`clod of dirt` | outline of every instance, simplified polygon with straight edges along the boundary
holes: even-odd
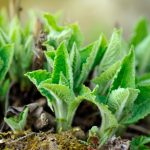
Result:
[[[120,137],[116,138],[117,137],[112,137],[108,142],[103,148],[103,150],[129,150],[130,145],[130,141],[125,139],[121,139]]]

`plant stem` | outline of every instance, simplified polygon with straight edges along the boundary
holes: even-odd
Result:
[[[10,0],[9,5],[9,12],[11,20],[14,16],[18,16],[18,18],[20,18],[21,4],[21,0]]]

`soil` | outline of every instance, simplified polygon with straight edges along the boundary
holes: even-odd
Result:
[[[26,132],[19,133],[15,133],[15,134],[11,132],[3,133],[0,134],[1,139],[0,140],[0,149],[9,150],[49,150],[85,150],[87,149],[87,145],[77,139],[71,131],[63,132],[59,134],[55,134],[49,131],[45,132],[40,132],[38,133],[30,131],[24,131]]]

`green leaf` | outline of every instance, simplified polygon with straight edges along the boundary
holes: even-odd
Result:
[[[46,51],[45,54],[48,64],[49,69],[52,68],[53,70],[54,65],[54,61],[56,53],[56,51],[52,50],[48,50],[50,51]]]
[[[130,144],[130,149],[133,150],[149,150],[149,146],[146,146],[146,144],[150,144],[150,137],[148,136],[141,136],[133,138]]]
[[[57,43],[58,46],[62,41],[64,41],[65,40],[68,45],[69,39],[70,39],[72,34],[72,30],[69,28],[68,28],[64,30],[60,33],[59,34],[55,39]],[[70,47],[69,49],[66,50],[70,51]]]
[[[14,50],[14,49],[13,45],[7,44],[9,45],[6,45],[2,47],[0,47],[0,82],[2,82],[2,81],[5,77],[5,76],[8,71],[12,61]]]
[[[92,43],[87,46],[83,48],[79,51],[81,59],[81,64],[83,64],[87,61],[86,60],[89,56],[92,50],[94,45],[95,45],[96,42],[94,42]]]
[[[145,37],[149,34],[149,24],[147,20],[145,19],[147,18],[141,18],[137,23],[135,26],[133,34],[131,38],[130,45],[134,45],[135,47],[140,43],[142,42]]]
[[[27,37],[25,42],[24,40],[24,45],[22,44],[23,45],[23,49],[20,49],[20,53],[19,51],[17,58],[18,57],[17,59],[21,62],[21,66],[23,73],[26,73],[29,69],[31,66],[33,57],[33,53],[32,49],[33,45],[33,36],[29,35],[28,34],[28,39]]]
[[[104,52],[104,47],[103,43],[104,45],[103,38],[104,38],[103,35],[101,35],[98,41],[94,44],[92,49],[89,55],[86,59],[86,62],[82,64],[81,72],[79,77],[77,78],[75,82],[76,83],[75,85],[77,89],[83,82],[84,84],[84,82],[88,76],[92,68],[92,67],[96,67],[93,65],[97,65],[98,61],[98,59],[100,59]]]
[[[135,123],[141,119],[143,119],[150,114],[150,100],[148,97],[145,101],[145,99],[140,99],[141,101],[141,103],[137,104],[135,104],[132,110],[132,112],[130,116],[127,120],[124,121],[125,124],[131,124]]]
[[[83,35],[81,33],[79,25],[76,23],[69,25],[68,27],[72,29],[72,34],[70,38],[69,37],[68,46],[67,46],[69,53],[71,49],[73,44],[74,44],[75,42],[78,49],[81,45],[83,41]]]
[[[140,91],[140,92],[136,101],[134,102],[137,104],[143,103],[145,101],[150,98],[150,91],[149,93],[150,89],[150,74],[146,74],[142,76],[138,79],[138,80],[136,84],[136,86]]]
[[[20,113],[18,117],[16,116],[7,118],[5,117],[4,119],[5,121],[8,125],[14,132],[18,131],[22,131],[25,127],[27,120],[29,109],[28,107],[24,107],[26,108],[23,110],[24,111]]]
[[[109,81],[113,78],[116,73],[116,71],[119,69],[121,62],[119,61],[115,63],[111,66],[105,71],[102,73],[97,77],[93,79],[93,81],[94,83],[99,85],[105,82]]]
[[[37,88],[40,84],[40,83],[46,80],[51,78],[51,74],[45,70],[38,70],[30,72],[29,72],[24,75],[27,76],[36,86]]]
[[[69,55],[65,46],[65,45],[64,41],[58,48],[56,52],[56,55],[54,61],[54,69],[52,75],[52,83],[59,83],[60,75],[61,71],[62,72],[64,76],[65,76],[69,83],[70,88],[73,89],[73,79],[72,70],[69,58]]]
[[[70,57],[70,61],[73,72],[74,78],[75,78],[78,72],[80,67],[81,62],[80,58],[81,60],[80,56],[79,51],[75,43],[74,43],[71,50]]]
[[[8,91],[10,85],[10,81],[8,79],[6,80],[5,80],[0,84],[4,86],[0,86],[0,102],[6,103],[5,102],[5,98]]]
[[[113,64],[117,61],[121,59],[122,56],[120,55],[122,54],[121,47],[121,31],[119,30],[114,30],[114,31],[111,38],[110,43],[109,42],[108,47],[103,57],[99,66],[98,71],[100,73],[106,70],[107,69]]]
[[[67,86],[69,86],[69,83],[66,78],[61,71],[60,75],[59,84]]]
[[[99,90],[102,96],[103,95],[104,95],[106,91],[107,91],[111,83],[113,78],[114,78],[114,76],[121,65],[121,62],[119,61],[115,63],[111,66],[105,71],[102,73],[97,77],[92,80],[95,84],[98,84],[100,89]]]
[[[137,99],[136,99],[131,116],[126,122],[127,124],[131,124],[136,122],[139,121],[139,120],[144,118],[150,114],[150,91],[149,93],[150,89],[150,74],[146,74],[142,76],[138,79],[136,87],[140,90],[140,92]]]
[[[8,37],[4,31],[0,28],[0,46],[6,46],[4,45],[9,43],[9,41]]]
[[[11,42],[14,42],[15,44],[15,49],[17,44],[18,45],[22,43],[22,34],[23,36],[22,29],[20,23],[20,22],[16,16],[15,19],[14,17],[10,25],[10,30],[9,35]],[[18,50],[17,48],[15,52],[19,51]]]
[[[144,86],[150,86],[150,73],[146,73],[142,75],[143,76],[138,77],[136,85],[137,87]]]
[[[62,101],[66,103],[70,103],[74,97],[74,95],[72,91],[70,90],[68,86],[57,84],[51,84],[44,82],[40,84],[40,88],[43,88],[47,90],[54,98],[58,99],[58,101]]]
[[[139,73],[141,74],[150,70],[150,64],[149,66],[150,62],[150,48],[149,50],[150,44],[150,35],[148,35],[144,40],[139,43],[135,50],[135,52],[137,60],[137,64]]]
[[[129,115],[133,107],[134,102],[138,95],[139,91],[140,90],[129,88],[125,88],[127,89],[122,88],[118,88],[118,89],[112,91],[109,96],[108,101],[108,105],[119,122],[125,118],[131,116]]]
[[[45,12],[44,17],[47,21],[50,27],[54,30],[58,31],[62,31],[63,29],[63,27],[57,25],[56,16],[54,15],[49,14],[51,13],[46,13]]]
[[[132,47],[129,53],[123,60],[120,68],[117,72],[114,78],[112,83],[111,90],[113,90],[119,88],[119,87],[124,88],[135,88],[135,57],[133,48]]]
[[[96,57],[94,61],[93,67],[92,67],[93,69],[96,65],[100,65],[98,64],[102,61],[102,57],[104,56],[107,46],[107,40],[104,34],[101,34],[99,39],[100,43],[99,49],[97,53]]]
[[[30,72],[29,72],[24,75],[27,76],[30,80],[31,81],[32,81],[35,86],[36,86],[39,91],[43,96],[47,97],[48,101],[47,101],[49,106],[53,112],[52,103],[51,105],[52,99],[52,98],[48,91],[44,89],[41,89],[39,86],[41,83],[46,81],[50,83],[52,82],[51,79],[51,74],[45,70],[38,70]]]

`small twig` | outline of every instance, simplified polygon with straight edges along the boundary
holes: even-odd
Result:
[[[144,134],[149,135],[150,134],[150,130],[147,129],[137,125],[130,125],[129,128],[136,130]]]
[[[12,144],[27,138],[28,137],[36,134],[37,133],[34,132],[30,133],[22,137],[18,138],[15,140],[6,142],[6,144]]]
[[[137,134],[132,133],[128,133],[128,132],[124,134],[123,137],[128,139],[129,138],[130,139],[137,136]]]

